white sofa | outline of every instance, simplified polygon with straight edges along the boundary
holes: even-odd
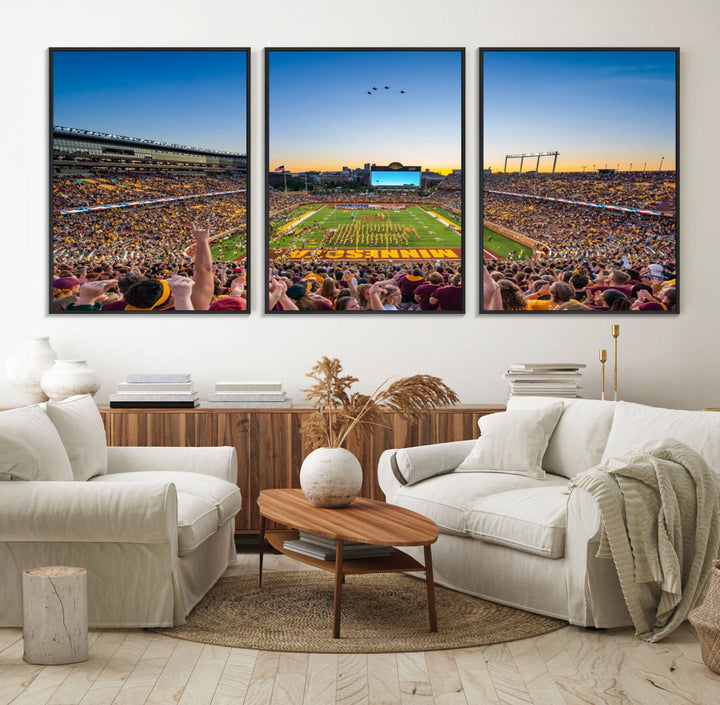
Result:
[[[600,516],[594,499],[581,488],[568,492],[568,479],[608,458],[620,456],[647,440],[669,437],[684,442],[703,456],[720,481],[720,413],[670,410],[623,402],[580,400],[563,400],[563,410],[541,458],[545,479],[498,472],[460,472],[457,468],[477,443],[472,440],[384,452],[379,461],[379,482],[387,501],[431,517],[440,527],[440,537],[432,549],[436,583],[473,595],[523,609],[568,620],[572,624],[602,628],[631,625],[612,560],[595,558],[600,538]],[[543,408],[559,400],[540,397],[512,398],[508,404],[508,412]],[[422,561],[421,550],[402,548]]]
[[[235,559],[234,518],[241,508],[241,496],[236,484],[237,460],[234,448],[140,447],[106,447],[103,421],[91,397],[87,396],[0,412],[0,627],[22,627],[22,570],[47,565],[82,566],[88,572],[88,622],[92,627],[146,627],[179,625]]]

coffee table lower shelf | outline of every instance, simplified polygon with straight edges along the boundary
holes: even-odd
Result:
[[[411,556],[394,548],[392,553],[388,556],[357,559],[345,559],[342,563],[342,570],[345,575],[358,574],[381,573],[425,571],[425,567]],[[300,562],[331,572],[335,572],[335,560],[321,560],[284,548],[284,541],[295,540],[299,539],[299,532],[294,530],[272,530],[265,533],[265,537],[272,547],[284,554]]]
[[[298,530],[279,530],[265,531],[263,515],[261,526],[259,560],[259,585],[262,586],[263,544],[265,539],[278,551],[302,563],[334,573],[334,589],[332,638],[340,638],[340,617],[342,594],[342,585],[346,575],[380,573],[412,572],[421,571],[426,573],[430,632],[437,632],[437,621],[430,545],[424,545],[426,567],[407,554],[394,548],[391,554],[383,557],[343,560],[340,553],[335,560],[321,560],[284,548],[284,541],[299,539]]]

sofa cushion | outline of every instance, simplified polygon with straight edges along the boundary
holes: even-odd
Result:
[[[529,488],[509,491],[479,499],[469,505],[467,512],[467,531],[475,538],[488,542],[553,559],[563,558],[565,551],[565,537],[566,533],[568,492],[566,483],[560,485]]]
[[[571,478],[578,473],[590,469],[600,463],[608,440],[616,406],[615,402],[586,399],[562,399],[563,412],[550,438],[542,463],[543,469],[547,472]],[[547,397],[513,397],[508,401],[507,410],[517,410],[539,408],[558,402],[557,398]]]
[[[122,473],[114,473],[93,478],[92,482],[154,482],[163,481],[172,482],[176,487],[178,493],[185,493],[199,497],[211,503],[216,509],[216,527],[223,524],[238,513],[241,509],[241,499],[240,492],[237,486],[229,482],[212,476],[196,473],[176,471],[137,471]]]
[[[61,439],[45,411],[36,405],[0,412],[0,479],[8,480],[49,481],[73,481],[73,473],[71,464]]]
[[[713,472],[720,477],[720,413],[666,409],[625,402],[618,402],[607,444],[601,462],[621,456],[637,447],[640,443],[654,439],[671,438],[684,443],[701,455]]]
[[[456,472],[495,472],[521,474],[543,480],[545,473],[541,464],[551,435],[563,411],[563,403],[555,403],[542,408],[502,412],[481,417],[478,422],[481,434],[467,458],[458,466]]]
[[[94,476],[107,473],[108,459],[105,430],[102,418],[91,395],[73,396],[60,402],[46,402],[45,411],[59,434],[70,460],[75,481],[85,481]]]
[[[567,486],[567,479],[547,474],[545,481],[521,475],[498,473],[454,473],[431,478],[420,483],[399,488],[394,497],[395,504],[428,517],[438,525],[442,533],[464,535],[468,534],[468,511],[472,504],[481,498],[518,489],[545,487],[551,485]]]
[[[204,541],[216,532],[218,527],[217,518],[217,509],[212,502],[196,495],[178,491],[177,495],[178,505],[178,555],[182,557],[191,553]]]

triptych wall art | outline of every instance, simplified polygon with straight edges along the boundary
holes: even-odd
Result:
[[[267,315],[399,312],[434,315],[463,313],[475,297],[463,284],[467,266],[476,270],[480,313],[670,313],[678,311],[678,49],[485,49],[480,51],[480,104],[469,108],[480,117],[480,161],[470,160],[481,181],[477,196],[465,190],[465,50],[461,48],[278,48],[265,50],[265,233],[250,234],[249,49],[71,49],[50,49],[50,311],[66,313],[250,313],[250,242],[264,237],[263,309]],[[465,198],[477,198],[480,221],[470,234],[480,256],[466,262]]]

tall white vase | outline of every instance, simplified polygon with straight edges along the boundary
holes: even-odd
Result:
[[[56,360],[53,366],[43,376],[41,382],[42,389],[51,401],[59,401],[75,395],[89,394],[94,396],[101,385],[99,376],[93,369],[89,367],[86,360]]]
[[[41,387],[41,379],[44,373],[52,367],[57,355],[49,343],[49,337],[34,337],[25,341],[7,358],[5,366],[5,373],[14,389],[30,396],[33,402],[47,401],[47,397]]]
[[[361,466],[357,458],[349,451],[343,448],[320,448],[311,452],[303,461],[300,472],[300,485],[305,495],[312,505],[323,507],[342,507],[351,503],[358,494],[362,486],[363,475]]]

